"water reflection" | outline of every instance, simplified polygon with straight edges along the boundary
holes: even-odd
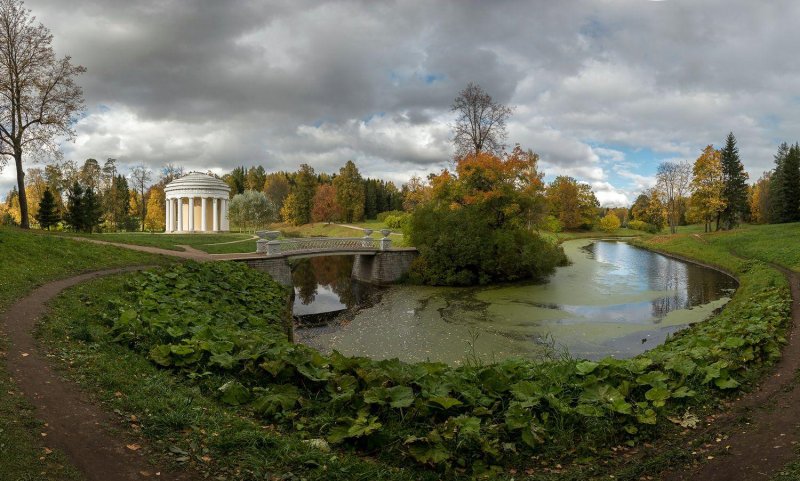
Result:
[[[567,350],[573,356],[594,359],[607,356],[630,357],[658,345],[670,334],[692,323],[705,319],[724,304],[735,287],[735,281],[722,273],[633,247],[624,242],[579,240],[564,243],[565,249],[573,264],[557,270],[547,283],[506,285],[486,288],[437,288],[422,286],[395,286],[380,290],[350,280],[353,259],[344,257],[313,258],[296,264],[294,272],[296,291],[295,314],[302,316],[334,311],[333,321],[319,327],[296,329],[296,339],[325,351],[338,350],[345,354],[384,358],[396,357],[408,361],[436,360],[458,365],[468,358],[490,361],[512,356],[535,358],[552,354],[552,348]]]
[[[318,317],[323,314],[329,315],[324,317],[330,317],[335,314],[362,306],[369,300],[375,291],[375,287],[352,279],[351,274],[354,260],[354,256],[322,256],[295,260],[291,262],[293,283],[295,292],[295,299],[293,309],[294,315],[306,323],[319,321]]]

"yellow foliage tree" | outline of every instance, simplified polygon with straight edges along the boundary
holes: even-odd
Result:
[[[615,232],[619,228],[621,224],[620,220],[618,216],[612,212],[610,212],[599,221],[599,226],[601,230],[607,233],[611,233]]]
[[[154,187],[150,190],[148,201],[146,207],[145,228],[152,232],[157,231],[165,230],[165,218],[166,210],[165,195],[162,188]]]
[[[726,204],[723,198],[724,181],[722,176],[721,153],[709,144],[696,160],[693,167],[692,192],[690,206],[693,216],[703,222],[705,227],[705,232],[711,232],[711,223],[716,219],[718,228],[721,213],[724,209]]]

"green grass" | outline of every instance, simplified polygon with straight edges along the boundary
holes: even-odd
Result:
[[[92,270],[136,264],[155,264],[165,262],[159,257],[113,247],[93,245],[53,236],[38,235],[18,229],[0,227],[0,312],[4,311],[16,300],[45,282]],[[58,451],[46,455],[44,440],[40,435],[41,422],[36,420],[30,406],[16,389],[6,369],[5,363],[0,362],[0,479],[17,480],[73,480],[81,478]],[[0,333],[0,351],[6,351],[7,339]]]
[[[248,242],[253,236],[252,234],[238,233],[194,234],[173,234],[128,232],[93,234],[79,234],[66,232],[62,235],[85,237],[104,241],[154,247],[170,250],[182,251],[181,245],[187,245],[196,249],[208,252],[255,252],[255,240]],[[227,243],[233,241],[242,241],[231,244],[215,245],[212,244]],[[246,249],[244,250],[229,250],[231,249]]]

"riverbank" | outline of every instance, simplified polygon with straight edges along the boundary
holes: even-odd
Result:
[[[693,429],[678,427],[668,417],[691,423],[686,408],[696,417],[722,410],[741,386],[753,386],[760,373],[774,361],[785,325],[786,283],[782,276],[761,261],[737,261],[726,255],[725,240],[711,243],[679,237],[651,239],[652,247],[697,258],[725,267],[738,275],[743,285],[721,315],[682,332],[667,344],[641,357],[633,364],[621,361],[592,363],[567,361],[560,366],[576,370],[559,382],[569,390],[567,413],[559,413],[562,421],[589,414],[589,405],[606,413],[600,418],[588,416],[584,420],[603,423],[593,429],[572,431],[592,433],[599,427],[606,437],[578,443],[566,432],[541,431],[553,446],[537,445],[532,463],[524,440],[516,446],[521,457],[509,456],[504,463],[487,466],[494,480],[525,477],[538,480],[603,478],[634,479],[657,472],[677,460],[693,460],[704,455],[701,444],[698,455],[681,452],[676,444],[684,444]],[[308,443],[322,446],[300,408],[288,431],[283,421],[272,419],[271,428],[265,432],[263,419],[249,418],[248,409],[227,407],[217,399],[220,394],[198,389],[197,380],[185,379],[155,367],[147,358],[120,345],[108,336],[108,321],[102,321],[107,299],[124,296],[127,290],[122,278],[115,286],[102,281],[78,287],[56,301],[55,314],[41,333],[67,374],[129,419],[136,418],[129,429],[155,446],[153,454],[167,457],[180,466],[188,464],[209,472],[222,473],[232,479],[254,479],[267,473],[290,473],[310,479],[342,479],[368,475],[375,479],[433,479],[467,476],[454,458],[446,458],[450,471],[432,470],[391,454],[362,462],[361,456],[373,454],[368,448],[373,437],[386,431],[356,438],[355,445],[328,452],[307,449]],[[463,395],[469,391],[467,384],[449,396],[464,407],[453,405],[444,421],[457,418],[464,408],[480,421],[476,427],[482,438],[492,439],[484,415],[476,414]],[[636,417],[615,410],[607,397],[586,397],[587,380],[617,390]],[[646,441],[675,441],[674,447],[637,461],[637,454],[648,450],[640,446]],[[414,407],[431,405],[418,385],[410,383]],[[371,408],[381,424],[392,425],[391,408]],[[549,370],[526,373],[528,379],[545,379],[555,373]],[[274,460],[265,460],[260,454],[264,449],[281,454]],[[648,365],[632,377],[617,370],[641,369],[646,357]],[[497,373],[496,366],[481,367],[475,373]],[[198,424],[211,411],[218,413],[208,424]],[[651,426],[648,408],[655,416],[657,424]],[[534,408],[537,417],[551,409]],[[509,422],[506,414],[492,419]],[[409,444],[434,444],[430,439]],[[775,253],[763,252],[761,256],[768,259]],[[620,433],[607,432],[618,425]],[[473,380],[482,391],[487,386]],[[635,426],[636,435],[625,431]],[[165,403],[153,405],[160,396]],[[561,449],[562,441],[572,448]],[[152,413],[163,413],[161,420]],[[635,423],[616,423],[630,419]]]

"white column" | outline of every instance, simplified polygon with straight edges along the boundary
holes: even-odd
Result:
[[[222,204],[221,221],[222,227],[221,225],[221,230],[226,232],[230,230],[229,224],[228,211],[228,205],[229,199],[222,199]]]
[[[194,197],[189,197],[188,206],[188,232],[194,232],[195,228],[194,223]]]
[[[165,233],[169,233],[171,231],[170,227],[171,227],[170,221],[171,213],[171,199],[167,198],[165,204]]]
[[[213,197],[212,204],[213,218],[212,223],[212,227],[214,232],[219,232],[219,199]]]
[[[207,223],[206,219],[207,209],[207,198],[203,197],[201,199],[201,231],[206,233],[207,229]]]
[[[177,231],[180,232],[184,231],[183,224],[183,211],[182,207],[183,203],[183,198],[178,196],[177,201]]]

